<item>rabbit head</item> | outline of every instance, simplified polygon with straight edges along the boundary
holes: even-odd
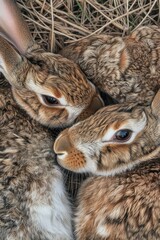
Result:
[[[0,20],[2,20],[0,25],[1,34],[15,46],[18,51],[2,37],[0,37],[0,43],[1,47],[0,54],[0,66],[2,72],[11,85],[14,97],[19,105],[32,117],[44,125],[54,127],[63,126],[67,126],[76,121],[82,120],[92,114],[101,107],[104,105],[93,84],[89,82],[76,64],[69,60],[57,54],[47,53],[36,44],[33,40],[27,26],[14,2],[15,1],[7,0],[2,2],[3,6],[3,15],[0,9]],[[3,27],[3,22],[5,23]]]
[[[57,159],[60,165],[67,169],[77,172],[89,172],[97,174],[111,174],[120,169],[134,165],[136,163],[136,159],[146,156],[153,156],[156,152],[157,148],[160,144],[160,137],[159,139],[160,131],[160,89],[152,101],[151,106],[140,106],[133,103],[129,105],[125,104],[119,104],[102,108],[89,118],[81,122],[76,124],[70,128],[63,131],[56,140],[54,146],[54,150],[57,155]]]

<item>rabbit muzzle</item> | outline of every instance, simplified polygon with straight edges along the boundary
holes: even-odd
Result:
[[[86,162],[85,157],[82,152],[77,149],[71,141],[68,133],[68,129],[67,129],[63,131],[56,140],[53,147],[54,151],[55,152],[57,157],[57,161],[60,165],[66,169],[71,170],[69,171],[79,172],[79,169],[83,169],[85,166]]]

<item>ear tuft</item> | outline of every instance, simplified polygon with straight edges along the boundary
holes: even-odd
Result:
[[[159,89],[155,96],[151,104],[151,108],[153,115],[154,115],[160,118],[160,91]]]

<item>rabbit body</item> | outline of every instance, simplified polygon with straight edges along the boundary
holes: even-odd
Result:
[[[89,177],[81,187],[78,197],[76,217],[75,219],[77,238],[79,240],[152,240],[156,240],[160,239],[160,201],[159,197],[160,193],[160,158],[155,159],[151,159],[136,166],[132,169],[117,175],[108,177],[102,176]]]
[[[12,96],[12,93],[10,87],[2,85],[0,89],[0,173],[0,239],[3,240],[54,240],[72,240],[71,219],[71,212],[69,202],[64,188],[62,175],[58,167],[56,166],[54,161],[55,157],[52,151],[52,145],[54,140],[51,132],[32,119],[22,110],[18,107]]]
[[[33,132],[33,124],[39,129],[38,123],[44,126],[52,128],[56,127],[61,128],[72,125],[72,124],[88,117],[104,105],[102,100],[94,85],[89,81],[87,79],[80,69],[78,65],[60,55],[44,51],[39,44],[34,41],[26,23],[23,18],[20,11],[16,5],[16,1],[8,0],[1,0],[0,17],[0,43],[0,70],[10,84],[12,93],[16,102],[30,117],[38,122],[36,125],[24,112],[22,116],[18,109],[16,114],[17,120],[14,119],[13,123],[16,124],[15,131],[13,126],[11,130],[18,132],[20,127],[24,132],[25,136]],[[76,192],[82,178],[71,174],[67,172],[64,173],[67,183],[67,187],[71,195]],[[3,126],[5,132],[9,127],[8,123],[5,122],[5,118],[9,119],[15,111],[11,103],[11,110],[3,111]],[[42,131],[39,130],[35,139],[38,138],[38,133],[44,131],[46,135],[46,131],[42,126]],[[5,105],[5,95],[3,95],[3,89],[1,89],[2,93],[2,98]],[[53,139],[48,137],[49,147]],[[21,117],[23,123],[21,127],[19,125]],[[72,176],[74,179],[75,184],[72,185]],[[25,132],[25,128],[24,121],[27,127],[26,130],[29,132]],[[32,137],[32,142],[35,149],[35,144]],[[41,151],[41,147],[37,144],[37,148],[40,147],[39,152]],[[28,123],[30,126],[31,130],[28,130]],[[40,138],[45,141],[42,134]],[[17,104],[13,100],[13,106]],[[30,119],[26,122],[24,118]],[[7,91],[6,96],[9,94]],[[26,156],[29,156],[27,152]],[[19,112],[20,116],[17,115]]]
[[[64,56],[73,60],[80,65],[81,68],[88,78],[90,80],[102,91],[106,92],[118,101],[123,102],[130,101],[128,102],[137,101],[146,104],[150,103],[160,86],[160,32],[159,28],[155,26],[149,27],[141,27],[136,30],[126,38],[116,37],[109,35],[104,35],[92,36],[88,38],[69,45],[60,52]]]
[[[102,108],[93,115],[86,119],[61,132],[54,144],[54,150],[57,155],[57,160],[61,166],[72,171],[80,173],[90,173],[91,175],[80,187],[77,199],[75,222],[75,229],[77,240],[156,240],[160,239],[160,201],[159,197],[160,193],[160,114],[160,89],[152,101],[151,106],[144,106],[134,103],[126,103],[113,105]]]

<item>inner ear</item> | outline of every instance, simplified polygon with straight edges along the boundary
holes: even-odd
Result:
[[[25,22],[19,9],[17,6],[16,1],[12,0],[1,0],[0,3],[0,34],[4,37],[16,47],[16,48],[21,54],[26,55],[27,52],[39,48],[34,42],[26,22]]]
[[[151,108],[153,115],[158,116],[156,117],[160,118],[160,91],[159,89],[153,100],[151,104]]]

